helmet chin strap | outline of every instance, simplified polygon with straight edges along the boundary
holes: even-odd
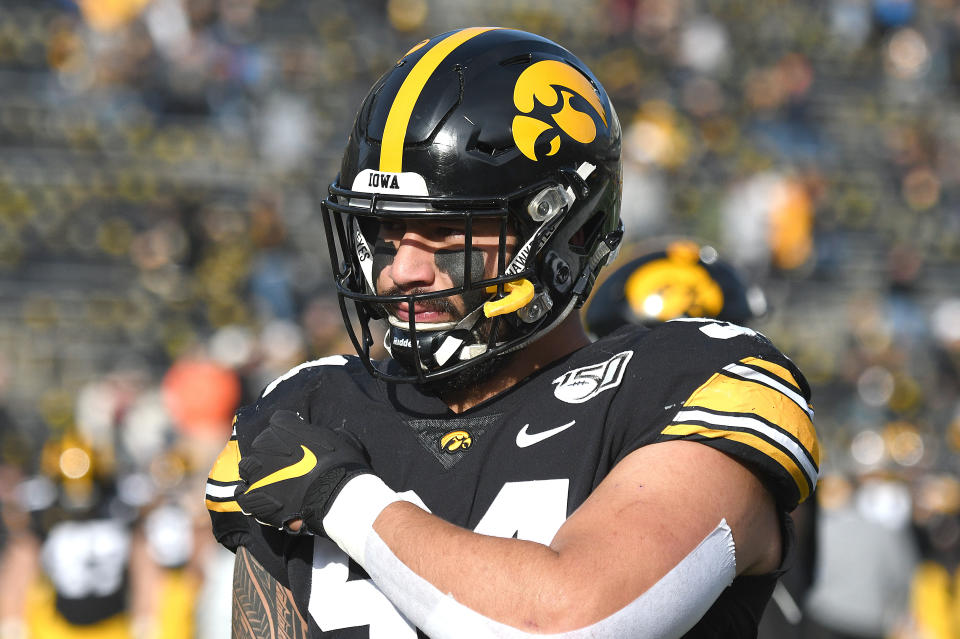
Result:
[[[483,305],[480,305],[457,322],[447,322],[432,324],[418,325],[416,331],[417,336],[415,345],[407,324],[391,316],[388,320],[389,329],[384,337],[384,346],[392,358],[403,364],[414,365],[413,348],[419,349],[421,363],[430,359],[438,366],[443,366],[454,356],[458,354],[461,360],[471,359],[488,350],[486,344],[479,343],[475,330],[483,318]]]

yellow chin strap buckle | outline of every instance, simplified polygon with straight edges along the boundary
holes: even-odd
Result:
[[[532,301],[535,293],[533,284],[524,278],[516,281],[505,283],[504,288],[507,294],[504,298],[486,302],[483,307],[484,313],[487,318],[516,311],[523,307]],[[486,287],[485,292],[491,294],[497,292],[498,287],[494,285]]]

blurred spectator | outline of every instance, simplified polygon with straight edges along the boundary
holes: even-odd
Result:
[[[806,606],[813,621],[807,633],[824,639],[869,638],[882,639],[902,630],[906,623],[910,580],[918,561],[918,553],[910,528],[912,506],[909,488],[901,481],[866,475],[854,486],[839,477],[825,477],[821,483],[823,509],[818,533],[820,554],[817,564],[817,579]]]

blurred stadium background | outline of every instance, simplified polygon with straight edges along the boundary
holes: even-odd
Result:
[[[710,244],[765,291],[770,309],[755,325],[800,365],[812,382],[823,449],[818,581],[800,611],[819,625],[805,636],[960,637],[960,596],[953,585],[960,547],[960,484],[957,480],[960,418],[960,4],[955,0],[599,0],[588,2],[529,0],[0,0],[0,494],[4,515],[2,580],[25,574],[51,527],[36,524],[63,502],[71,480],[89,483],[73,501],[105,504],[133,538],[124,571],[150,564],[149,579],[187,575],[179,631],[160,629],[160,604],[128,584],[125,612],[144,636],[222,636],[229,631],[229,563],[211,546],[200,496],[207,467],[226,436],[233,409],[295,363],[347,348],[331,288],[318,201],[337,170],[345,137],[361,97],[384,69],[422,38],[465,25],[492,24],[528,29],[566,45],[592,67],[612,96],[625,131],[625,254],[636,254],[648,239],[682,234]],[[31,626],[15,621],[27,596],[0,604],[2,639]],[[71,466],[69,450],[88,457]]]

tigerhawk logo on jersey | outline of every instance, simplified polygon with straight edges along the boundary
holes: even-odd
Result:
[[[472,437],[469,432],[462,430],[457,430],[448,433],[441,437],[439,444],[440,449],[449,453],[453,453],[459,450],[467,450],[472,444]]]
[[[561,103],[559,110],[551,114],[552,124],[528,115],[515,115],[512,124],[512,131],[515,144],[526,157],[534,161],[538,160],[534,147],[538,139],[546,133],[555,133],[549,140],[550,148],[546,155],[551,157],[560,149],[561,138],[555,126],[577,142],[587,145],[597,137],[597,126],[592,115],[576,109],[569,102],[576,95],[586,101],[596,112],[603,124],[607,127],[607,119],[605,111],[592,84],[583,74],[567,63],[556,60],[542,60],[531,65],[520,74],[514,88],[514,104],[521,113],[530,114],[538,102],[548,108],[554,108]]]
[[[551,382],[557,386],[554,390],[555,397],[566,403],[583,403],[595,397],[605,390],[616,387],[621,383],[626,366],[633,355],[633,351],[624,351],[601,363],[575,369],[568,372]]]

